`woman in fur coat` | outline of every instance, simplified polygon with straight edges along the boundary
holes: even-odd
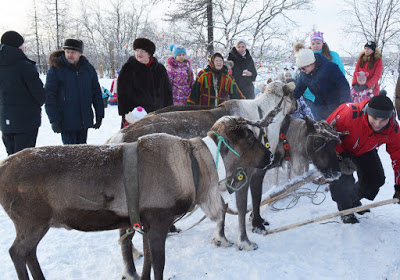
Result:
[[[382,56],[380,51],[376,47],[376,42],[368,41],[364,47],[364,51],[360,55],[355,68],[353,76],[352,85],[356,91],[360,91],[372,88],[374,96],[379,95],[379,86],[378,82],[381,77],[382,73]],[[360,85],[357,81],[357,77],[356,73],[361,71],[367,73],[368,73],[367,81],[364,85]]]
[[[119,113],[122,117],[122,127],[126,126],[125,115],[139,106],[143,108],[149,113],[173,104],[172,99],[172,91],[167,72],[164,66],[153,56],[156,48],[153,42],[145,38],[137,38],[132,45],[135,52],[135,56],[130,57],[123,66],[118,77],[117,89],[118,95],[118,109]]]
[[[192,87],[194,83],[193,73],[190,61],[185,57],[187,56],[185,48],[183,46],[179,46],[171,45],[170,49],[173,53],[173,55],[167,59],[167,71],[170,82],[172,88],[173,102],[174,105],[186,105],[187,99],[190,93]]]

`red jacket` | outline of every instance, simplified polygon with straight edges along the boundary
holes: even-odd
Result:
[[[363,109],[370,99],[366,99],[360,103],[346,103],[341,105],[325,120],[330,124],[335,118],[337,123],[336,127],[338,132],[348,131],[351,133],[342,139],[342,143],[337,145],[336,149],[339,154],[346,151],[357,156],[361,155],[378,147],[383,144],[386,144],[386,150],[390,155],[395,175],[395,183],[400,185],[400,135],[399,126],[395,119],[395,114],[391,117],[387,128],[380,132],[374,132],[371,128],[368,121],[368,115],[363,110]]]
[[[374,87],[373,88],[373,93],[375,96],[379,94],[379,83],[378,83],[381,77],[382,73],[382,58],[380,51],[376,48],[374,56],[369,58],[368,59],[363,66],[364,67],[360,67],[360,60],[364,60],[367,59],[365,56],[364,52],[362,52],[357,62],[354,72],[352,83],[352,85],[357,84],[358,84],[357,79],[355,73],[362,71],[368,73],[369,73],[366,84],[368,88]],[[374,65],[372,69],[368,69],[368,65],[371,63],[371,59],[375,61]]]

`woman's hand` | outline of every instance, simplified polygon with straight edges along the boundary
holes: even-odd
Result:
[[[251,72],[246,69],[244,70],[243,71],[242,75],[245,76],[252,76],[252,72]]]

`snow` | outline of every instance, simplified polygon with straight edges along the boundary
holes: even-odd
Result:
[[[250,222],[246,222],[250,240],[258,244],[258,251],[238,251],[235,246],[227,248],[220,248],[210,244],[216,224],[207,219],[191,229],[176,236],[168,237],[166,244],[166,254],[165,279],[227,279],[231,280],[284,279],[338,279],[389,280],[400,279],[400,244],[397,240],[400,233],[400,205],[388,205],[372,209],[370,213],[358,217],[361,223],[353,225],[342,224],[339,217],[326,221],[312,224],[286,231],[265,236],[251,232]],[[38,257],[46,279],[118,279],[123,269],[117,230],[87,233],[73,230],[51,229],[38,246]],[[326,185],[322,185],[313,200],[306,196],[301,196],[296,203],[291,204],[292,198],[283,199],[275,204],[275,208],[286,208],[290,203],[291,208],[274,212],[271,207],[263,206],[261,210],[262,216],[268,219],[272,229],[326,215],[337,211],[336,204],[325,190]],[[17,279],[16,273],[8,251],[15,237],[14,224],[0,207],[0,279]],[[118,130],[120,122],[116,106],[108,106],[103,124],[99,130],[89,129],[88,144],[102,144]],[[383,145],[379,151],[386,174],[386,182],[374,202],[393,198],[393,173],[390,160]],[[40,130],[36,146],[62,145],[60,134],[53,134],[45,112]],[[227,215],[226,228],[226,236],[235,243],[237,236],[237,216]],[[178,222],[177,227],[187,229],[201,219],[204,214],[198,209],[193,215]],[[272,176],[266,176],[264,183],[265,193],[274,191],[270,187]],[[319,187],[311,182],[300,189],[313,192]],[[134,245],[142,251],[141,235],[135,234]],[[0,159],[6,158],[4,144],[0,144]],[[143,262],[143,257],[135,262],[140,275]],[[102,79],[101,83],[108,88],[112,80]],[[389,86],[388,93],[393,92],[393,86]],[[364,205],[371,203],[366,200],[361,200]],[[229,203],[233,209],[234,198]]]

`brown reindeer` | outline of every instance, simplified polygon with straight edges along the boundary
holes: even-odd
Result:
[[[20,280],[29,280],[27,266],[35,280],[44,279],[36,254],[37,246],[50,227],[60,227],[84,231],[99,231],[130,227],[127,200],[125,189],[126,182],[132,184],[125,159],[131,159],[136,154],[131,152],[137,145],[138,181],[138,209],[143,230],[144,264],[141,279],[149,279],[152,266],[155,280],[163,279],[165,260],[165,242],[169,228],[176,217],[185,213],[198,203],[210,219],[219,222],[224,218],[226,206],[221,200],[219,192],[226,189],[225,184],[221,184],[220,168],[216,169],[216,159],[219,158],[219,167],[224,162],[226,177],[236,173],[238,167],[266,168],[272,161],[272,153],[257,140],[244,119],[236,117],[224,117],[215,123],[205,138],[184,139],[162,133],[140,137],[136,143],[97,146],[83,145],[54,146],[26,149],[7,158],[0,165],[0,203],[15,225],[16,238],[9,251]],[[220,140],[224,143],[216,154],[210,146],[216,148]],[[133,262],[132,279],[139,279]]]
[[[279,129],[280,123],[283,119],[285,115],[295,111],[297,104],[296,100],[293,99],[292,94],[295,85],[277,81],[268,85],[266,92],[261,96],[253,100],[231,100],[227,101],[215,108],[208,110],[204,110],[186,111],[185,107],[171,108],[162,109],[161,113],[158,112],[150,114],[137,122],[121,130],[108,140],[108,143],[132,142],[137,141],[138,137],[153,133],[166,133],[189,139],[196,135],[205,136],[206,134],[218,118],[229,115],[241,116],[249,120],[260,120],[265,116],[276,106],[280,103],[282,109],[277,115],[274,122],[268,125],[273,129]],[[239,250],[254,250],[258,248],[257,244],[249,240],[246,230],[245,216],[247,209],[247,195],[249,186],[248,183],[245,187],[236,192],[236,199],[238,211],[238,219],[239,233],[236,244]],[[218,246],[226,247],[234,244],[226,238],[224,231],[224,222],[220,222],[217,226],[212,242]],[[123,257],[126,264],[123,274],[126,278],[130,277],[129,265],[132,245],[128,239],[125,239],[122,245]],[[262,133],[258,127],[254,127],[253,130],[259,139]],[[250,185],[253,193],[253,188],[262,188],[261,184],[257,185]],[[248,170],[249,180],[254,170]],[[125,230],[121,230],[120,235],[125,234]],[[279,140],[271,139],[271,143]],[[179,111],[170,111],[175,109]]]

